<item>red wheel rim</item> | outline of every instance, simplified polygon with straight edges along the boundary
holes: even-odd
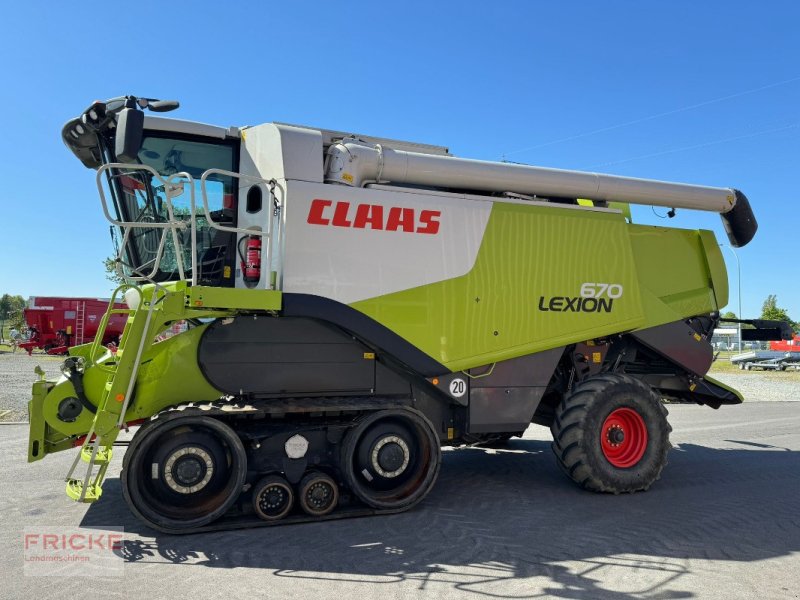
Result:
[[[628,408],[618,408],[608,415],[601,428],[601,445],[604,456],[612,466],[619,468],[628,468],[634,466],[643,456],[648,443],[648,434],[644,420],[635,410]]]

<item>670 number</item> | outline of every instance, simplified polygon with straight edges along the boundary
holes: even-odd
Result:
[[[580,292],[581,297],[588,298],[599,298],[604,295],[611,299],[615,299],[620,298],[623,294],[623,286],[620,284],[594,283],[583,283]]]

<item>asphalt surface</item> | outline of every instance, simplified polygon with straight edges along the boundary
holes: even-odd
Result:
[[[71,503],[63,494],[63,479],[73,454],[65,451],[32,465],[26,465],[26,428],[19,425],[0,425],[0,448],[6,461],[0,473],[4,493],[0,502],[0,532],[4,598],[38,599],[66,594],[110,598],[349,598],[470,597],[513,598],[630,599],[634,598],[775,599],[800,597],[800,403],[754,402],[717,411],[697,406],[670,405],[673,449],[661,480],[645,493],[618,496],[584,493],[559,473],[549,448],[549,431],[531,426],[524,439],[514,439],[504,450],[470,449],[446,451],[439,482],[425,501],[412,511],[398,515],[185,536],[158,535],[137,522],[124,505],[117,476],[122,452],[115,456],[101,501],[89,506]],[[33,526],[80,526],[91,533],[113,526],[125,527],[123,577],[26,577],[23,568],[22,531]]]

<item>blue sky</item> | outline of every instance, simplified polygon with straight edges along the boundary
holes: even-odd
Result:
[[[82,167],[60,142],[60,126],[94,100],[127,94],[179,99],[183,107],[174,117],[228,126],[286,121],[444,145],[457,155],[482,159],[507,159],[531,164],[739,188],[749,196],[760,226],[755,240],[737,252],[741,262],[743,314],[756,317],[767,294],[775,294],[794,320],[800,320],[800,206],[798,188],[800,149],[800,4],[795,2],[532,2],[272,3],[138,2],[130,4],[7,2],[0,48],[4,84],[0,102],[3,133],[0,154],[5,186],[0,214],[0,292],[34,295],[108,295],[101,262],[112,250],[108,228],[101,213],[92,172]],[[668,224],[661,209],[642,208],[633,212],[636,222],[715,230],[720,241],[727,241],[717,215],[682,210]],[[732,252],[724,250],[731,274],[732,309],[736,311],[736,267]]]

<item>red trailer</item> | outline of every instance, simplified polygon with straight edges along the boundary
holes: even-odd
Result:
[[[792,340],[787,341],[783,340],[779,341],[774,341],[770,342],[770,350],[788,352],[800,353],[800,335],[795,335]]]
[[[31,297],[24,312],[24,318],[29,330],[29,339],[17,345],[30,353],[36,348],[41,348],[49,354],[65,354],[69,347],[92,342],[96,336],[100,322],[108,307],[108,300],[99,298]],[[126,315],[112,314],[104,335],[103,344],[118,343],[126,321]],[[117,303],[115,308],[126,308],[123,304]]]

